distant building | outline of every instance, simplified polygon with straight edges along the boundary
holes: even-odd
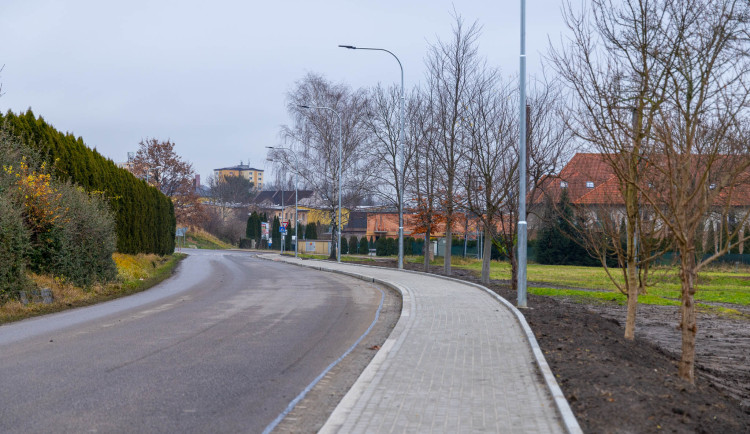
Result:
[[[267,214],[269,218],[278,217],[283,221],[294,221],[295,199],[295,190],[273,190],[271,191],[262,191],[257,194],[251,203],[259,212]],[[297,217],[300,223],[304,225],[308,224],[308,214],[310,205],[319,201],[312,190],[300,190],[297,192],[299,205],[297,213]]]
[[[263,173],[265,172],[261,169],[256,169],[242,163],[242,160],[239,165],[224,168],[214,169],[214,174],[217,180],[222,180],[228,176],[241,176],[253,183],[255,190],[261,190],[264,183]]]

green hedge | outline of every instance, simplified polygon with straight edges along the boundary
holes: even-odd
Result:
[[[157,189],[149,186],[126,170],[118,168],[112,161],[86,146],[81,137],[77,138],[68,133],[63,134],[28,110],[25,114],[16,115],[9,111],[5,116],[0,115],[0,123],[29,147],[40,152],[54,168],[54,176],[61,181],[69,181],[81,186],[87,191],[101,191],[109,202],[115,218],[115,228],[117,237],[116,246],[119,252],[132,254],[141,253],[171,254],[174,250],[176,221],[172,201]]]

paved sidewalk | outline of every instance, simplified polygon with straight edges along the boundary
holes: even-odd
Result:
[[[459,432],[540,433],[581,432],[523,317],[509,304],[475,285],[419,273],[322,261],[305,261],[273,255],[273,259],[325,270],[345,273],[386,284],[399,290],[404,298],[402,315],[389,338],[323,427],[321,432],[369,433],[378,432]]]

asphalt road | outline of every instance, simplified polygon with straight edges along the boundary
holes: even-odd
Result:
[[[343,276],[260,260],[244,252],[187,251],[191,255],[183,261],[176,276],[150,291],[104,304],[25,321],[0,327],[0,433],[118,432],[261,432],[309,383],[353,344],[372,322],[382,294],[373,284]]]

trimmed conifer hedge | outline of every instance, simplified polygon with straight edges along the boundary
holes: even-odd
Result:
[[[4,125],[12,135],[17,137],[28,146],[39,151],[52,167],[56,178],[63,181],[70,181],[81,186],[88,191],[101,191],[109,202],[116,221],[117,247],[118,252],[131,254],[142,253],[171,254],[174,250],[176,221],[172,201],[157,189],[147,185],[145,181],[139,179],[126,170],[117,167],[114,162],[86,146],[81,138],[68,133],[62,133],[28,110],[25,114],[17,115],[9,111],[4,116],[0,114],[0,124]]]

